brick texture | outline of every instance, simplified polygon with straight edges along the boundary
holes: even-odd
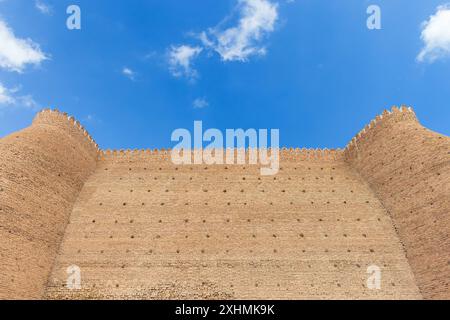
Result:
[[[412,111],[406,108],[398,109],[393,107],[392,112],[386,112],[375,120],[346,150],[346,157],[348,161],[370,185],[388,211],[394,222],[406,250],[407,256],[424,298],[450,299],[450,138],[431,131],[420,125]]]
[[[81,126],[72,119],[58,112],[46,111],[39,114],[35,119],[32,126],[22,131],[13,134],[0,140],[0,289],[0,299],[26,299],[41,298],[66,226],[75,201],[86,180],[95,169],[97,156],[97,147]]]
[[[393,110],[376,119],[355,138],[345,150],[281,150],[280,173],[274,176],[261,176],[258,165],[173,165],[168,151],[99,151],[91,138],[64,115],[48,111],[40,114],[30,128],[0,140],[0,157],[2,190],[0,194],[2,257],[6,272],[0,276],[0,298],[99,299],[397,299],[448,298],[449,190],[449,138],[430,132],[418,123],[413,112],[405,108]],[[67,267],[77,265],[81,270],[82,287],[79,291],[66,289]],[[373,265],[380,267],[382,273],[381,290],[367,289],[367,268]],[[21,180],[20,175],[32,176],[38,183]]]

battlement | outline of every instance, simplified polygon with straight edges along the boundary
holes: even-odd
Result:
[[[343,154],[343,150],[339,149],[323,149],[289,148],[284,147],[279,149],[279,154],[282,159],[309,160],[337,160],[342,158]],[[155,157],[163,159],[170,159],[171,155],[172,149],[123,149],[119,150],[102,150],[99,154],[99,160],[107,160],[123,158],[132,158]],[[234,149],[228,148],[222,150],[223,154],[232,153],[236,156],[240,153],[244,152],[247,159],[252,151],[259,153],[260,149]],[[193,157],[194,153],[202,152],[202,150],[189,150]],[[269,147],[266,151],[269,155],[274,151]],[[215,156],[215,150],[210,150],[211,154]],[[179,150],[180,152],[184,152],[184,150]],[[207,149],[203,149],[203,151],[207,151]]]
[[[415,113],[411,107],[401,106],[399,109],[397,106],[393,106],[390,111],[385,109],[382,114],[377,116],[356,135],[347,145],[344,150],[345,156],[348,157],[352,155],[358,149],[358,145],[363,143],[370,139],[377,131],[400,121],[411,120],[417,122],[417,118]]]
[[[357,149],[358,144],[362,143],[369,139],[376,131],[382,128],[393,124],[399,121],[412,120],[417,122],[417,118],[412,108],[404,106],[399,107],[393,106],[390,111],[386,110],[381,114],[377,116],[356,135],[351,140],[343,149],[300,148],[286,147],[280,148],[280,156],[285,159],[312,160],[336,160],[341,159],[345,156],[347,157]],[[116,158],[131,157],[157,156],[163,158],[169,158],[172,150],[163,148],[161,149],[139,149],[99,150],[99,160],[104,160]],[[223,150],[224,154],[232,149],[236,153],[242,150],[229,148]],[[199,151],[196,150],[189,150],[193,154]],[[251,150],[245,149],[247,156]],[[271,153],[271,148],[268,148],[268,152]]]
[[[92,152],[99,153],[100,151],[99,146],[88,132],[82,125],[81,123],[72,116],[71,116],[66,113],[61,112],[57,109],[44,109],[36,115],[33,121],[33,125],[47,125],[58,126],[76,136],[80,138],[81,141],[85,141],[87,148]]]

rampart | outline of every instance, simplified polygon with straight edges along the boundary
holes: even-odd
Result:
[[[280,172],[275,176],[260,176],[258,166],[242,165],[174,165],[170,160],[170,150],[101,150],[77,121],[59,112],[46,110],[38,114],[31,127],[0,140],[0,225],[1,253],[0,298],[104,299],[181,298],[304,299],[315,298],[450,298],[449,281],[450,139],[422,128],[411,109],[402,107],[377,117],[352,140],[344,150],[300,149],[280,149]],[[75,264],[82,269],[83,289],[73,291],[65,288],[66,268]],[[380,266],[383,276],[382,290],[368,290],[366,268],[371,265]]]

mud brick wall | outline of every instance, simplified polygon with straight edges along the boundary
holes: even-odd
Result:
[[[67,115],[54,111],[47,110],[38,114],[31,126],[0,140],[0,289],[0,299],[42,299],[48,276],[52,267],[74,203],[87,178],[95,170],[98,147],[80,125]]]
[[[272,176],[260,176],[259,166],[243,165],[173,165],[167,152],[159,151],[127,151],[102,153],[95,173],[88,179],[74,207],[47,291],[47,299],[81,299],[90,298],[113,299],[201,299],[229,298],[233,299],[370,298],[405,299],[421,297],[390,216],[369,187],[344,160],[342,151],[304,150],[284,150],[281,155],[281,166],[279,174]],[[382,290],[369,290],[366,285],[367,269],[369,265],[378,265],[382,271]],[[81,268],[82,290],[70,290],[65,287],[67,277],[66,268],[72,264]]]
[[[0,299],[15,298],[84,299],[88,298],[119,299],[160,298],[214,299],[219,298],[246,299],[373,298],[378,299],[449,298],[450,224],[450,139],[421,127],[411,109],[394,109],[375,119],[354,138],[345,150],[282,149],[280,171],[276,176],[261,176],[259,165],[173,165],[168,150],[101,151],[80,124],[66,114],[47,110],[39,113],[30,127],[0,140]],[[367,266],[380,266],[382,273],[382,290],[369,290],[366,285]],[[82,287],[79,291],[66,289],[67,269],[72,264],[81,267]]]
[[[412,110],[402,107],[401,109],[393,108],[391,112],[386,111],[383,115],[378,117],[355,138],[346,150],[346,158],[349,164],[354,167],[369,184],[392,217],[423,296],[430,299],[450,299],[450,142],[450,138],[428,130],[420,124]]]

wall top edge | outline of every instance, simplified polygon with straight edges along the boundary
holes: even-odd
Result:
[[[76,128],[81,131],[81,133],[85,136],[89,143],[93,145],[99,154],[100,150],[100,149],[98,145],[93,138],[79,121],[75,119],[75,117],[68,114],[69,113],[59,111],[58,109],[51,109],[47,108],[40,111],[36,116],[33,121],[34,122],[39,122],[40,117],[43,116],[50,116],[65,120]]]
[[[382,114],[378,115],[367,124],[360,132],[355,135],[347,145],[344,150],[346,152],[353,148],[362,140],[372,133],[374,129],[378,128],[385,124],[394,119],[401,120],[405,120],[407,119],[417,121],[416,115],[413,109],[410,107],[402,105],[401,107],[394,106],[389,110],[383,110]]]
[[[279,148],[282,154],[301,155],[301,154],[314,155],[317,157],[332,155],[336,156],[342,154],[355,146],[359,140],[364,139],[374,128],[378,127],[390,119],[395,118],[401,119],[406,115],[410,118],[417,120],[415,113],[411,107],[403,106],[400,107],[394,106],[389,110],[384,110],[383,113],[377,116],[356,135],[351,140],[344,149],[295,148]],[[131,149],[109,150],[101,150],[96,142],[78,120],[64,112],[62,112],[57,109],[42,109],[36,116],[34,121],[38,120],[41,115],[49,115],[64,119],[81,131],[91,144],[93,144],[100,156],[136,155],[141,154],[166,155],[171,153],[172,149]],[[237,148],[233,149],[228,148],[222,150],[243,150]],[[255,148],[245,148],[247,153]],[[195,152],[198,150],[186,150],[189,152]],[[271,152],[271,147],[266,149]]]

